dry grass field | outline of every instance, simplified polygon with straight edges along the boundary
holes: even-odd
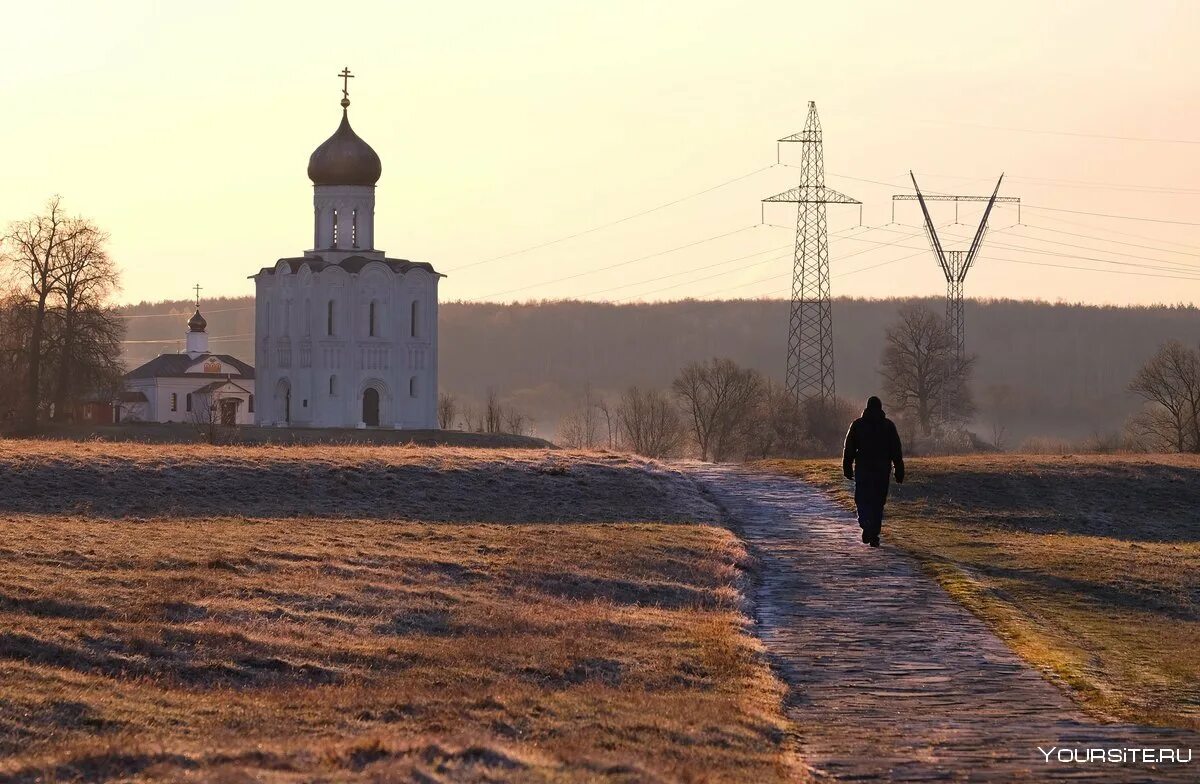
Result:
[[[747,630],[741,589],[747,555],[687,479],[655,464],[615,455],[519,451],[381,448],[231,448],[0,442],[0,782],[296,781],[771,782],[795,777],[781,705],[783,693]]]
[[[883,537],[914,553],[953,595],[992,625],[1017,652],[1065,685],[1087,707],[1100,715],[1171,726],[1200,728],[1200,458],[1193,456],[997,456],[918,458],[907,462],[908,476],[889,501]],[[852,508],[851,486],[842,477],[837,461],[768,461],[756,465],[765,470],[799,476],[825,488]]]

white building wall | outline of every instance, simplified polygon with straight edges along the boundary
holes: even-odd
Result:
[[[259,393],[256,399],[256,420],[259,424],[325,427],[358,427],[363,425],[363,396],[368,386],[380,393],[379,427],[436,429],[437,369],[437,275],[416,268],[400,275],[381,262],[368,264],[355,274],[334,265],[314,273],[305,265],[294,275],[286,262],[281,262],[273,273],[256,276],[256,340],[255,361]],[[411,302],[419,302],[417,335],[412,335]],[[334,302],[334,335],[328,335],[328,302]],[[370,303],[376,303],[376,335],[370,335]],[[290,408],[280,389],[290,389]],[[335,377],[334,391],[330,393],[329,378]]]
[[[127,381],[125,386],[127,390],[142,392],[149,402],[145,406],[145,412],[141,417],[142,421],[168,423],[193,423],[198,401],[197,390],[217,380],[210,376],[202,376],[195,378],[180,377],[135,379]],[[234,379],[233,382],[255,396],[254,400],[256,412],[248,412],[249,400],[239,407],[236,423],[241,426],[255,424],[259,397],[255,393],[255,379]],[[187,399],[188,394],[193,394],[193,412],[188,412]],[[177,395],[175,410],[171,409],[171,394]],[[127,421],[127,416],[123,413],[122,419]]]
[[[314,186],[314,249],[373,250],[373,224],[375,193],[375,186]],[[337,229],[335,242],[335,213]]]

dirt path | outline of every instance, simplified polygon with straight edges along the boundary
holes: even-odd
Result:
[[[1121,782],[1196,781],[1200,773],[1200,738],[1193,733],[1099,722],[1086,716],[1056,687],[1026,665],[981,622],[953,600],[905,554],[887,544],[876,550],[861,544],[856,521],[819,491],[794,479],[756,474],[729,466],[686,465],[724,507],[760,561],[761,582],[756,597],[759,633],[777,668],[792,690],[788,717],[797,725],[801,752],[819,779],[865,781],[1080,781]],[[1170,749],[1191,749],[1192,763],[1047,762],[1041,749]]]

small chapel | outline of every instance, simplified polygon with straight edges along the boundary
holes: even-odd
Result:
[[[209,423],[230,426],[252,424],[255,418],[255,368],[231,355],[212,353],[209,349],[208,322],[200,311],[199,289],[197,285],[196,310],[186,324],[185,343],[182,352],[162,354],[124,375],[124,389],[113,402],[112,422]]]
[[[437,427],[438,369],[438,283],[442,275],[427,263],[391,258],[375,246],[375,190],[382,173],[381,157],[352,128],[348,119],[350,69],[342,70],[341,122],[334,133],[311,154],[306,171],[314,189],[313,245],[300,256],[283,258],[255,274],[256,333],[255,359],[259,396],[254,420],[261,426],[433,429]]]

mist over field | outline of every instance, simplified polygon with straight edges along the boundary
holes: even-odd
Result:
[[[439,305],[441,358],[440,389],[470,402],[482,400],[489,385],[536,423],[536,434],[553,439],[559,418],[574,406],[586,383],[601,393],[615,393],[632,384],[666,388],[685,363],[715,356],[726,357],[781,381],[786,345],[787,302],[780,300],[733,300],[627,304],[562,301],[515,304],[450,302]],[[1200,310],[1193,306],[1120,307],[1003,300],[966,302],[967,346],[978,358],[973,386],[979,409],[976,428],[990,428],[989,386],[1006,385],[1012,388],[1007,439],[1015,446],[1030,437],[1076,439],[1118,431],[1140,403],[1127,389],[1130,379],[1163,341],[1174,338],[1192,346],[1200,339]],[[878,365],[884,332],[902,305],[919,300],[940,313],[943,299],[834,300],[834,329],[838,393],[855,402],[879,391]],[[248,297],[209,300],[205,307],[214,349],[253,362],[253,301]],[[167,301],[132,305],[123,310],[128,317],[173,312],[177,317],[128,318],[130,341],[181,340],[191,303]],[[179,350],[176,343],[126,343],[126,363],[131,368],[160,353]]]

